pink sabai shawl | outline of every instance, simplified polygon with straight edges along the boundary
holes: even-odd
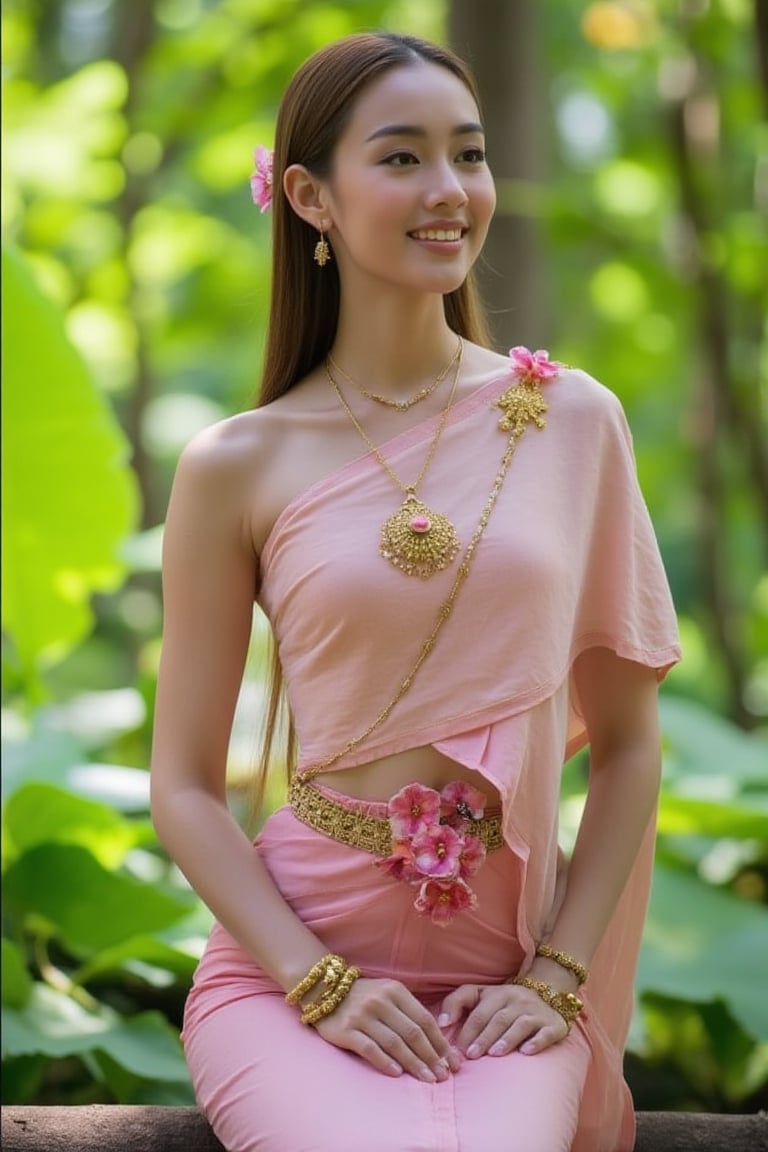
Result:
[[[336,770],[427,744],[493,782],[503,799],[505,837],[520,866],[519,939],[531,963],[536,943],[545,937],[558,906],[567,864],[558,846],[558,800],[563,762],[588,741],[571,674],[576,657],[591,646],[605,646],[623,657],[656,669],[660,680],[680,657],[674,609],[650,519],[637,483],[629,431],[619,402],[612,393],[582,371],[565,369],[542,386],[548,408],[545,429],[528,426],[450,616],[408,692],[380,727],[332,765]],[[263,550],[261,601],[276,636],[300,746],[300,771],[324,761],[368,729],[408,674],[454,581],[457,561],[427,581],[403,574],[378,555],[380,525],[402,498],[370,452],[313,485],[281,513]],[[621,1064],[633,1006],[633,984],[653,861],[654,827],[649,827],[641,853],[593,963],[581,1022],[593,1050],[573,1152],[629,1152],[634,1142],[634,1115]],[[498,426],[502,413],[494,403],[516,381],[511,372],[482,386],[454,406],[419,498],[452,521],[466,550],[489,494],[509,438]],[[431,417],[391,440],[380,449],[405,482],[418,474],[437,422]]]

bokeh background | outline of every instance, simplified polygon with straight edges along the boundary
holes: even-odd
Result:
[[[178,1037],[182,1003],[211,919],[159,848],[148,818],[147,766],[162,614],[158,560],[165,508],[178,452],[199,428],[250,405],[258,391],[269,286],[270,220],[251,205],[248,183],[254,146],[271,143],[279,96],[296,67],[312,51],[347,32],[388,27],[450,43],[471,61],[479,77],[500,204],[481,273],[498,347],[539,346],[597,376],[620,395],[633,429],[640,478],[653,516],[679,613],[685,658],[662,691],[665,769],[654,889],[640,964],[627,1074],[640,1107],[751,1111],[768,1103],[768,580],[768,242],[768,3],[764,0],[517,0],[304,0],[8,0],[3,5],[3,778],[2,1093],[12,1102],[192,1102]],[[245,819],[262,705],[264,627],[258,616],[230,754],[231,803]],[[565,768],[562,811],[564,836],[572,836],[584,794],[584,757]],[[282,799],[278,770],[267,803]]]

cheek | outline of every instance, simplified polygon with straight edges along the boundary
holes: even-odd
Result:
[[[476,201],[478,215],[489,222],[494,213],[497,201],[495,185],[490,177],[477,192]]]

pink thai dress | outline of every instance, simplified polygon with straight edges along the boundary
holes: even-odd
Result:
[[[558,845],[558,801],[563,763],[588,739],[571,673],[578,654],[597,645],[656,670],[660,680],[680,656],[673,605],[651,523],[637,483],[630,437],[620,404],[612,393],[581,371],[565,370],[543,385],[547,427],[530,426],[523,435],[453,608],[411,686],[384,722],[332,765],[335,770],[429,744],[494,785],[502,796],[504,848],[490,854],[472,882],[478,905],[441,927],[415,909],[412,887],[376,868],[373,856],[304,826],[287,805],[271,815],[254,845],[288,903],[327,946],[366,973],[400,979],[436,1014],[446,993],[463,983],[498,983],[526,970],[558,911],[568,864]],[[282,991],[219,925],[215,926],[188,999],[184,1029],[185,1050],[199,1102],[229,1152],[632,1152],[635,1119],[621,1064],[633,1005],[633,984],[652,870],[654,830],[651,826],[583,989],[585,1008],[566,1040],[544,1052],[465,1060],[459,1072],[438,1085],[381,1075],[358,1057],[329,1045],[284,1002]],[[300,745],[300,771],[326,762],[368,729],[408,674],[452,586],[460,558],[426,581],[401,573],[379,555],[379,531],[402,497],[372,454],[366,454],[310,487],[279,515],[263,553],[260,601],[277,639]],[[516,382],[510,372],[486,384],[454,406],[419,497],[452,521],[466,550],[490,495],[508,440],[496,401]],[[437,424],[431,417],[380,447],[400,477],[417,475]],[[386,805],[355,805],[380,816]]]

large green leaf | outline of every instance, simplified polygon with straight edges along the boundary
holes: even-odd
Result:
[[[44,783],[31,783],[16,791],[5,806],[3,817],[4,834],[11,840],[5,849],[6,854],[20,855],[29,848],[46,842],[79,844],[88,849],[105,868],[114,869],[122,862],[127,852],[138,845],[154,842],[155,838],[150,822],[129,821],[107,805],[79,797],[63,789]]]
[[[48,710],[38,709],[29,730],[2,740],[2,798],[5,803],[16,790],[32,782],[45,782],[67,788],[70,792],[108,805],[122,812],[147,812],[149,808],[149,773],[143,769],[122,765],[88,762],[82,743],[69,732],[55,726]]]
[[[3,249],[2,278],[4,323],[2,411],[2,506],[5,542],[2,559],[2,622],[28,675],[33,678],[41,663],[58,659],[91,628],[90,595],[95,591],[115,588],[124,573],[118,552],[121,541],[135,526],[137,503],[136,481],[127,461],[128,445],[115,419],[91,379],[82,358],[67,337],[61,312],[40,291],[20,253]]]
[[[660,699],[660,712],[665,742],[665,773],[667,785],[674,784],[679,791],[696,790],[699,794],[705,787],[712,798],[727,799],[735,794],[745,785],[766,787],[768,750],[765,739],[757,735],[749,735],[713,712],[691,700],[664,694]]]
[[[100,951],[77,970],[76,976],[79,983],[85,984],[97,977],[112,976],[116,973],[129,973],[157,987],[166,987],[171,979],[186,987],[190,984],[199,959],[199,950],[192,951],[166,943],[154,936],[134,936],[122,943]]]
[[[722,803],[664,792],[661,798],[658,827],[659,833],[678,836],[686,834],[704,837],[750,839],[768,843],[768,801],[754,797],[749,801],[743,797],[739,802]]]
[[[20,950],[8,938],[2,937],[2,969],[0,974],[2,979],[2,1004],[16,1008],[23,1008],[29,997],[32,987],[32,983]]]
[[[64,1057],[102,1050],[124,1068],[143,1078],[184,1082],[188,1075],[176,1033],[159,1013],[148,1012],[125,1020],[102,1004],[95,1011],[88,1011],[67,996],[41,984],[36,984],[26,1006],[21,1010],[4,1008],[2,1012],[2,1050],[4,1058],[43,1053],[51,1057]]]
[[[656,862],[652,896],[640,959],[637,986],[639,992],[656,992],[683,1000],[702,1002],[723,1000],[747,1033],[762,1042],[768,1042],[768,999],[765,995],[765,966],[768,937],[768,909],[707,885],[695,876]]]
[[[20,920],[33,916],[42,920],[75,955],[86,955],[117,944],[133,936],[151,933],[167,926],[188,913],[192,897],[186,893],[173,896],[152,885],[104,869],[87,850],[77,845],[42,844],[31,848],[7,869],[3,886],[7,912]]]

